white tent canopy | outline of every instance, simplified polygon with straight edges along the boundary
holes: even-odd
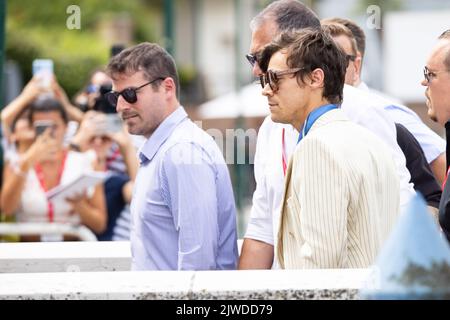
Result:
[[[218,97],[200,105],[198,114],[201,119],[214,119],[235,118],[239,116],[248,117],[266,117],[269,113],[269,109],[266,96],[265,98],[261,93],[262,89],[258,84],[251,84],[244,87],[239,92],[232,92]]]

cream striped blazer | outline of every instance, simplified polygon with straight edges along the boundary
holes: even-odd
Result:
[[[276,247],[276,257],[281,267],[290,269],[313,268],[364,268],[372,264],[397,219],[399,211],[399,180],[394,162],[387,146],[371,132],[360,126],[349,121],[341,109],[327,112],[316,121],[305,138],[299,143],[288,165]]]

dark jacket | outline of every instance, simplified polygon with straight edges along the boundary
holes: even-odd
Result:
[[[450,181],[448,181],[448,174],[447,178],[441,199],[439,209],[439,221],[441,226],[448,241],[450,242]],[[447,169],[450,165],[450,147],[448,143],[450,136],[450,122],[447,122],[445,126],[446,131],[447,145],[446,149],[447,161]]]
[[[406,166],[411,175],[411,181],[414,185],[415,190],[423,195],[428,205],[435,208],[439,208],[439,205],[442,193],[441,188],[434,175],[428,163],[424,153],[419,143],[411,133],[402,125],[396,123],[397,133],[397,142],[405,155],[406,161]]]

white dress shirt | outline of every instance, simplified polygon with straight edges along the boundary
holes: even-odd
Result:
[[[221,152],[214,140],[189,119],[183,107],[181,106],[162,122],[140,149],[139,156],[141,163],[134,185],[132,201],[130,207],[132,220],[131,233],[132,270],[209,270],[236,269],[238,253],[237,243],[235,202],[229,173]]]
[[[406,127],[417,140],[425,154],[428,163],[432,162],[443,153],[445,152],[446,144],[445,140],[429,128],[420,118],[415,112],[395,99],[380,93],[370,88],[363,82],[362,82],[357,88],[371,93],[380,99],[380,103],[384,105],[384,108],[395,123],[399,123]]]

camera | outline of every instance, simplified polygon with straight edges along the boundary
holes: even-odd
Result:
[[[95,100],[93,108],[93,110],[104,113],[108,114],[112,114],[116,113],[116,108],[109,103],[105,97],[105,94],[111,91],[112,89],[112,85],[110,84],[104,84],[99,87],[98,92],[99,92],[98,96]]]
[[[52,129],[51,134],[53,137],[54,133],[55,122],[48,120],[38,120],[37,122],[36,120],[33,126],[34,126],[36,137],[44,133],[47,129],[47,128],[51,128]]]

